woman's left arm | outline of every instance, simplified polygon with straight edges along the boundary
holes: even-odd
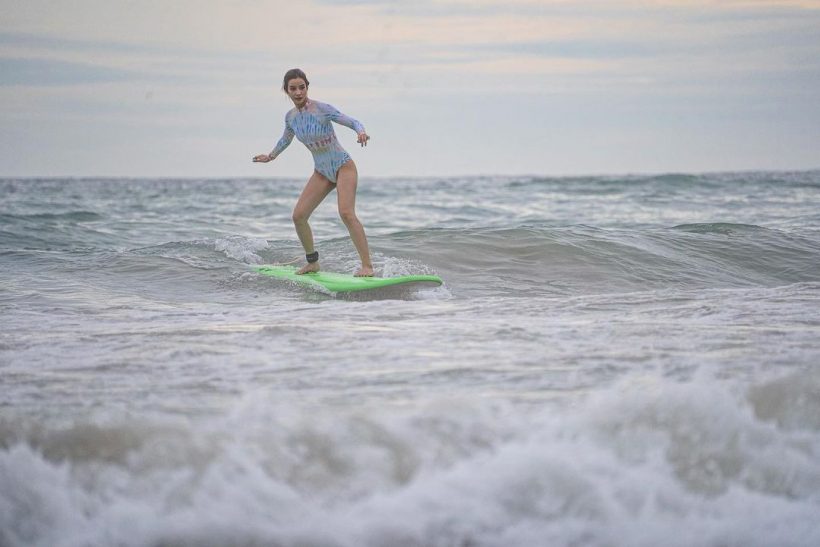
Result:
[[[355,131],[358,135],[357,142],[361,144],[361,146],[366,146],[370,137],[367,134],[363,125],[357,120],[342,113],[333,106],[325,104],[324,106],[325,113],[331,121],[347,127]]]

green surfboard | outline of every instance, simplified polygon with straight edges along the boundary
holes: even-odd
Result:
[[[362,291],[400,285],[418,284],[425,286],[437,286],[443,283],[440,277],[433,275],[409,275],[393,277],[356,277],[352,275],[324,271],[299,275],[295,273],[297,268],[290,266],[281,266],[265,265],[255,267],[256,272],[269,276],[311,286],[318,286],[335,293],[341,293]]]

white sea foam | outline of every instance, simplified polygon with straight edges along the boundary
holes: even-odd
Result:
[[[123,422],[28,434],[27,439],[0,452],[0,524],[4,545],[345,545],[675,545],[816,545],[820,538],[820,437],[808,414],[809,428],[795,417],[787,429],[762,416],[761,391],[801,392],[803,381],[794,376],[754,387],[757,395],[748,397],[707,382],[678,384],[658,379],[651,386],[618,386],[583,397],[571,406],[524,407],[464,400],[436,400],[414,410],[400,407],[328,409],[287,401],[273,401],[259,391],[215,421],[171,424]]]
[[[242,236],[232,236],[224,238],[218,239],[213,242],[214,250],[222,252],[228,257],[249,264],[262,264],[265,260],[256,252],[269,248],[269,244],[266,240],[262,239],[247,238]]]

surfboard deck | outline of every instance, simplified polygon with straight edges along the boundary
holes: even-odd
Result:
[[[420,284],[430,286],[437,286],[443,283],[440,277],[433,275],[410,275],[391,277],[356,277],[352,275],[325,271],[300,275],[296,275],[297,267],[287,266],[262,265],[254,268],[258,273],[277,278],[295,282],[300,284],[318,286],[335,293],[355,292],[406,284]]]

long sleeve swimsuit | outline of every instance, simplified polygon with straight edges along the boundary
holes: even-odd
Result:
[[[350,128],[359,133],[363,133],[365,129],[360,122],[343,114],[331,105],[309,99],[302,109],[294,108],[285,115],[285,131],[270,155],[271,159],[276,158],[291,142],[294,135],[311,151],[314,159],[315,169],[335,185],[339,168],[351,158],[338,141],[331,122],[335,122]]]

